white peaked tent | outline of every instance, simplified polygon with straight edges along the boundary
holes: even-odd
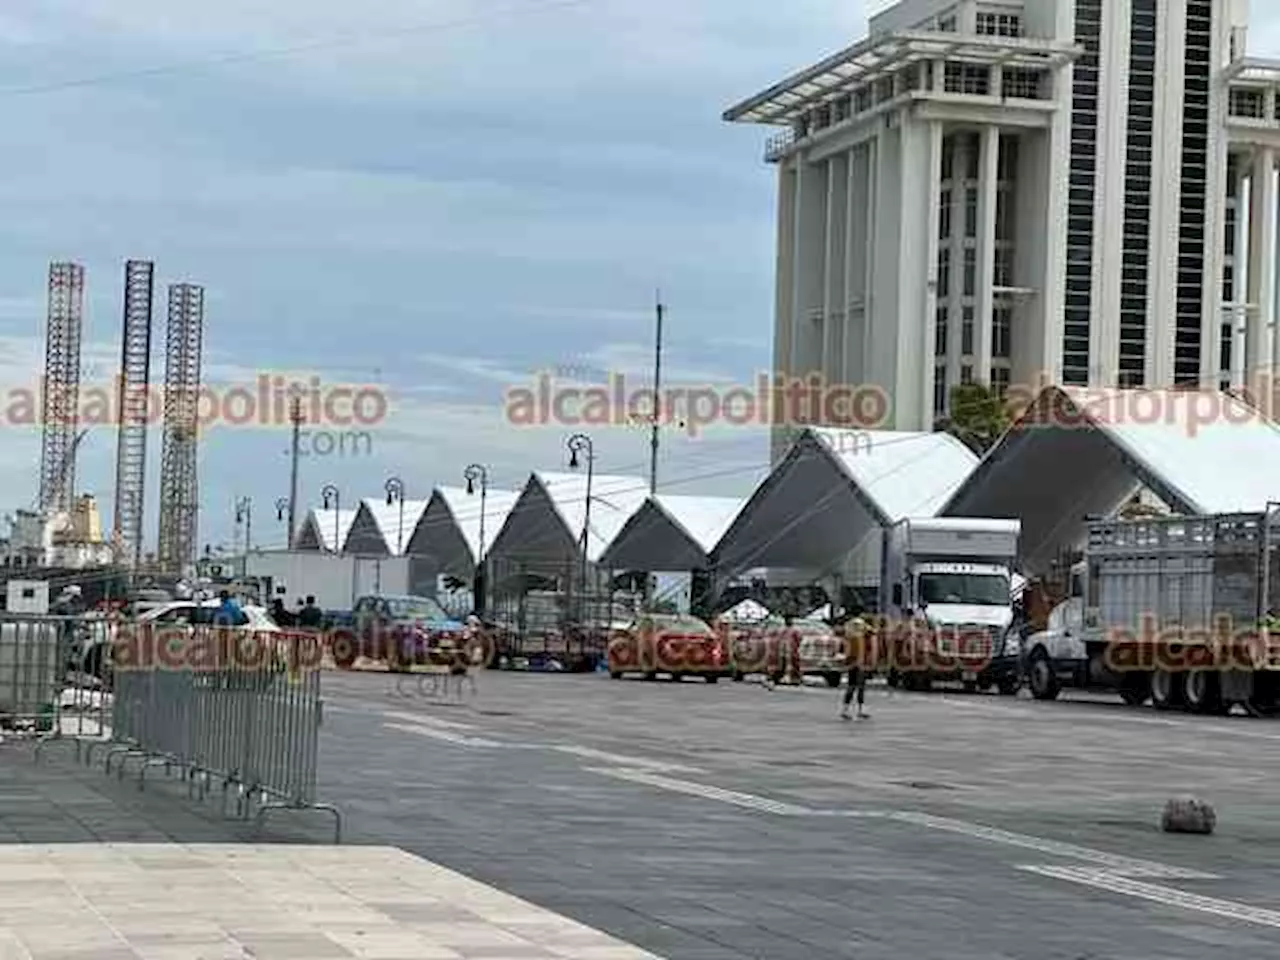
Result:
[[[483,517],[484,549],[488,550],[505,524],[519,496],[517,491],[489,489],[482,500],[478,492],[469,495],[465,488],[441,487],[435,490],[409,541],[408,552],[414,556],[431,559],[440,574],[454,576],[466,580],[472,577],[481,558],[481,503],[484,505]]]
[[[306,551],[341,552],[345,547],[348,535],[357,514],[355,509],[334,510],[330,509],[311,509],[307,514],[295,537],[295,550]]]
[[[746,500],[738,498],[660,495],[649,498],[628,520],[601,555],[600,564],[611,569],[673,572],[708,569],[712,552],[744,505]]]
[[[975,467],[979,459],[959,440],[945,433],[834,430],[811,428],[805,430],[747,503],[713,553],[721,575],[732,575],[752,567],[786,568],[809,571],[828,571],[878,536],[881,529],[907,517],[934,516]]]
[[[400,556],[405,554],[414,530],[427,506],[428,500],[415,500],[395,501],[390,504],[379,498],[369,498],[362,501],[353,520],[344,545],[345,552],[371,556]]]
[[[1088,516],[1111,516],[1145,486],[1177,513],[1189,515],[1260,511],[1280,494],[1280,428],[1240,399],[1219,391],[1129,390],[1052,387],[1045,391],[952,495],[941,512],[945,516],[1010,518],[1022,520],[1021,559],[1024,572],[1043,575],[1064,550],[1082,544]]]
[[[490,551],[490,558],[537,565],[544,562],[552,565],[575,561],[580,556],[579,547],[586,511],[587,477],[585,471],[577,474],[537,472],[531,476],[510,512]],[[598,474],[592,477],[590,517],[586,560],[595,564],[632,515],[643,506],[648,496],[648,482],[640,477]]]

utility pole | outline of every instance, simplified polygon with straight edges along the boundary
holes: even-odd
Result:
[[[294,397],[291,403],[290,414],[292,425],[290,491],[288,505],[288,549],[293,550],[295,541],[299,478],[300,432],[303,421],[302,405],[300,397]]]
[[[651,431],[650,496],[656,495],[661,422],[661,379],[664,307],[659,290],[656,300],[656,326],[653,403]]]

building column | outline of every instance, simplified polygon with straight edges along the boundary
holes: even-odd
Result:
[[[845,378],[844,355],[844,341],[847,322],[847,308],[845,290],[848,198],[849,178],[849,153],[835,155],[826,162],[828,171],[824,316],[825,323],[821,370],[828,384],[843,383]]]
[[[1234,278],[1233,293],[1230,315],[1231,337],[1231,360],[1230,381],[1233,389],[1239,390],[1247,386],[1246,342],[1249,317],[1247,310],[1242,308],[1249,300],[1246,282],[1249,237],[1247,227],[1248,221],[1245,215],[1247,198],[1246,185],[1248,181],[1243,155],[1236,167],[1235,198],[1235,229],[1233,267]]]
[[[927,278],[923,322],[925,334],[923,338],[922,360],[920,430],[932,430],[934,422],[934,394],[936,375],[935,345],[938,296],[938,261],[940,221],[940,193],[943,141],[943,124],[936,120],[929,123],[926,136],[927,150],[924,182],[926,235],[928,239],[925,254],[925,274]]]
[[[1266,385],[1261,378],[1268,374],[1272,359],[1267,327],[1275,320],[1275,290],[1277,251],[1277,192],[1274,174],[1276,155],[1274,148],[1260,147],[1255,151],[1252,169],[1250,193],[1250,228],[1248,287],[1248,300],[1253,308],[1247,321],[1245,360],[1245,380],[1256,390],[1265,389]]]
[[[975,326],[975,380],[987,386],[991,384],[994,306],[996,222],[998,189],[1000,131],[998,127],[989,125],[982,128],[981,139],[979,175],[978,269]]]

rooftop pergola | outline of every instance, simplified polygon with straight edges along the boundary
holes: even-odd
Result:
[[[1074,43],[1042,39],[963,35],[937,32],[903,31],[884,36],[868,38],[778,83],[761,93],[729,109],[724,115],[725,121],[781,125],[790,124],[807,111],[853,91],[855,87],[868,83],[918,62],[950,60],[997,66],[1050,69],[1066,64],[1084,51]]]

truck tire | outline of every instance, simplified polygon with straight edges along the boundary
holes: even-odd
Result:
[[[1029,670],[1029,684],[1031,692],[1034,698],[1041,701],[1052,701],[1058,698],[1061,691],[1061,687],[1053,667],[1052,662],[1046,652],[1042,649],[1036,651],[1032,657]]]
[[[1174,710],[1180,708],[1184,705],[1185,687],[1181,678],[1166,670],[1158,669],[1153,673],[1151,683],[1152,701],[1154,706],[1157,710],[1164,711]]]
[[[1011,677],[1005,677],[998,681],[996,685],[999,695],[1006,697],[1016,696],[1021,688],[1021,679],[1015,676]]]
[[[333,636],[332,645],[332,655],[336,666],[343,671],[352,669],[357,658],[358,649],[355,637],[349,631],[339,631]]]
[[[1121,698],[1126,705],[1136,707],[1144,705],[1151,696],[1151,677],[1144,674],[1132,674],[1125,677],[1119,691]]]
[[[1220,673],[1216,671],[1199,670],[1185,672],[1182,677],[1183,683],[1183,699],[1189,709],[1199,714],[1221,714],[1225,712]]]

